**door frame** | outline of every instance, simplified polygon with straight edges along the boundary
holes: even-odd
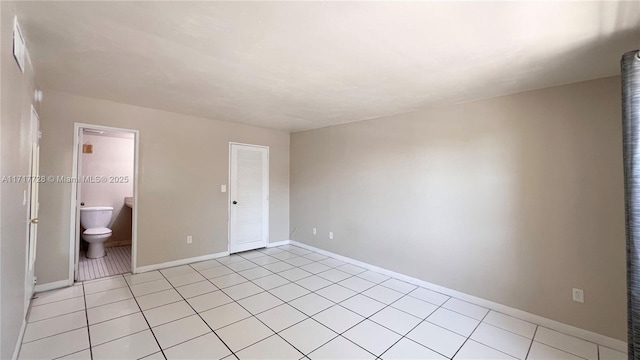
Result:
[[[131,263],[131,271],[133,274],[137,273],[137,244],[138,222],[139,159],[139,130],[114,127],[92,124],[75,122],[73,136],[72,179],[80,179],[79,173],[81,152],[80,151],[80,131],[86,129],[127,132],[134,134],[134,168],[133,191],[134,205],[132,209],[132,240]],[[76,252],[79,248],[80,236],[77,226],[79,225],[79,211],[78,206],[79,202],[78,195],[81,187],[80,180],[71,182],[70,209],[70,220],[69,227],[70,231],[69,246],[69,277],[68,281],[69,285],[73,285],[75,281]]]
[[[236,142],[229,142],[228,185],[227,189],[228,225],[228,247],[227,252],[231,254],[231,200],[231,190],[232,186],[231,181],[232,152],[233,145],[239,145],[266,149],[267,153],[266,182],[267,192],[267,205],[265,210],[267,218],[265,247],[267,247],[270,239],[269,235],[270,227],[269,206],[270,208],[270,184],[269,180],[270,176],[270,146]]]
[[[37,240],[31,245],[32,235],[32,231],[36,232],[33,238],[37,239],[37,224],[32,224],[31,219],[33,200],[33,187],[31,183],[27,191],[28,210],[27,211],[27,229],[25,279],[25,311],[28,309],[31,298],[35,291],[36,280],[35,271],[35,261],[37,250]],[[29,159],[29,170],[31,177],[31,181],[41,181],[34,176],[39,176],[39,155],[36,155],[38,174],[33,174],[34,160],[34,138],[39,143],[40,139],[40,117],[33,103],[30,107],[30,118],[29,122],[30,126]],[[35,207],[39,207],[38,203],[36,203]],[[39,153],[39,144],[37,150]],[[35,194],[38,195],[38,189]]]

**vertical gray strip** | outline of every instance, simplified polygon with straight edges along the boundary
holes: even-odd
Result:
[[[621,60],[622,72],[623,130],[624,176],[625,196],[626,224],[627,272],[628,314],[628,359],[636,359],[640,357],[640,58],[640,54],[638,50],[625,53]]]

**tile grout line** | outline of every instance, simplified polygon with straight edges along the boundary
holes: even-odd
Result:
[[[538,328],[537,324],[536,327],[534,331],[533,335],[531,339],[532,340],[527,351],[525,358],[526,360],[529,356],[529,354],[533,345],[533,344]]]
[[[200,314],[187,300],[175,287],[168,279],[165,274],[159,271],[163,277],[180,296],[185,303],[187,304],[212,332],[227,348],[231,353],[233,355],[238,359],[233,350],[229,346],[215,331],[205,320]],[[174,345],[168,348],[169,349],[192,340],[207,334],[202,334],[198,336],[184,341]],[[188,263],[187,265],[191,269],[197,272],[198,271],[192,268]],[[153,330],[150,326],[150,328],[153,333]],[[193,316],[192,314],[188,316]]]
[[[135,296],[132,291],[131,287],[124,277],[125,276],[121,275],[125,281],[127,285],[127,287],[140,311],[141,314],[145,320],[146,324],[147,322],[148,329],[154,338],[162,356],[166,359],[166,357],[162,348],[154,332],[153,331],[151,326]],[[154,354],[158,352],[155,352],[150,354],[145,355],[145,357]],[[141,332],[145,331],[147,329],[140,331]]]
[[[82,286],[83,296],[83,298],[85,314],[85,318],[87,326],[87,331],[89,346],[90,356],[92,360],[93,358],[93,354],[91,341],[91,337],[89,323],[88,314],[88,310],[86,306],[86,292],[85,294],[84,284],[80,286]]]

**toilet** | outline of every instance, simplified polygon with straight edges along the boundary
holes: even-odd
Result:
[[[80,207],[80,220],[81,226],[85,229],[82,235],[83,239],[89,243],[89,247],[85,257],[89,258],[99,258],[105,256],[104,244],[106,240],[110,238],[112,234],[112,230],[108,228],[112,215],[113,207],[100,206],[98,207]]]

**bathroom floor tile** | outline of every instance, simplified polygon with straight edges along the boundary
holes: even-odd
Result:
[[[324,310],[334,305],[334,303],[314,293],[310,293],[294,300],[290,301],[289,304],[307,315],[312,316],[323,310]]]

